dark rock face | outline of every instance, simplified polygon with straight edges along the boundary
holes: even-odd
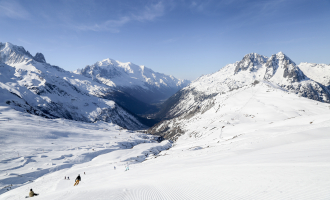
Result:
[[[42,63],[46,63],[46,61],[44,55],[41,53],[36,53],[35,57],[34,55],[34,60],[35,60]]]
[[[258,69],[258,65],[259,66],[263,64],[267,61],[267,57],[254,53],[249,54],[245,55],[241,61],[239,61],[235,69],[234,74],[236,74],[241,71],[245,71],[248,70],[253,71]]]
[[[296,65],[292,60],[282,53],[281,52],[275,55],[272,55],[265,65],[266,67],[266,72],[264,78],[268,80],[272,78],[277,72],[279,68],[282,68],[284,72],[283,71],[282,77],[287,79],[288,80],[292,83],[301,81],[307,78],[304,74]]]
[[[285,78],[291,79],[294,82],[298,82],[303,80],[307,78],[299,68],[295,67],[290,69],[289,67],[286,67],[284,71],[283,76]]]

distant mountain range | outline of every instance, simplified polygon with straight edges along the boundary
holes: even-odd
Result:
[[[199,116],[200,117],[193,122],[197,124],[202,118],[207,119],[208,117],[203,114],[207,111],[212,113],[222,106],[218,99],[229,98],[233,95],[260,84],[267,88],[273,88],[281,91],[321,102],[330,103],[330,65],[304,63],[297,65],[288,57],[281,52],[273,55],[269,58],[255,53],[247,54],[242,60],[224,67],[215,73],[203,76],[194,81],[189,85],[178,92],[165,101],[160,112],[154,115],[154,118],[165,120],[148,130],[150,133],[162,135],[166,138],[176,139],[182,132],[188,131],[183,128],[189,124],[189,119]],[[245,101],[244,98],[239,101]]]
[[[49,118],[63,118],[80,121],[93,122],[100,120],[111,122],[128,129],[143,129],[152,124],[149,120],[137,116],[137,114],[151,113],[157,111],[157,107],[148,103],[157,102],[168,97],[182,87],[187,85],[189,81],[182,81],[173,77],[154,72],[146,67],[144,72],[137,71],[134,75],[134,70],[141,67],[131,64],[118,64],[119,62],[108,59],[98,63],[103,63],[102,68],[101,66],[87,67],[79,73],[77,71],[73,73],[56,66],[47,63],[43,53],[37,53],[34,57],[22,47],[14,45],[10,43],[0,43],[0,103],[5,103],[20,111],[27,112]],[[140,93],[144,93],[144,97],[148,100],[144,102],[136,98]],[[118,66],[112,66],[110,62],[117,63]],[[139,81],[132,81],[137,77]],[[118,85],[110,84],[112,81]],[[122,66],[126,66],[125,70]]]
[[[128,63],[124,63],[110,59],[106,59],[91,65],[87,65],[85,68],[74,71],[74,73],[80,74],[93,79],[94,80],[104,84],[112,88],[115,88],[128,94],[141,101],[149,104],[162,102],[171,96],[179,90],[188,85],[191,82],[187,80],[181,80],[171,76],[156,72],[144,66],[139,66],[129,62]]]
[[[73,72],[67,71],[57,66],[49,64],[42,53],[37,53],[34,57],[22,47],[7,43],[0,43],[0,104],[6,104],[20,111],[30,113],[48,118],[62,118],[87,122],[95,122],[99,120],[113,123],[128,129],[144,129],[153,125],[149,130],[150,133],[161,135],[167,138],[175,139],[184,131],[183,124],[188,123],[188,119],[216,110],[223,106],[221,103],[245,90],[254,88],[258,86],[263,89],[267,88],[284,92],[283,94],[291,94],[321,102],[330,103],[330,65],[322,64],[302,63],[298,66],[287,56],[281,52],[273,55],[269,58],[255,53],[247,54],[242,60],[226,66],[215,73],[203,76],[192,82],[155,72],[144,66],[140,66],[130,63],[122,63],[109,58]],[[148,118],[141,117],[148,114]]]

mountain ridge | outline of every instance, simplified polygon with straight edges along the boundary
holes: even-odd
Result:
[[[120,90],[130,94],[137,99],[146,103],[158,103],[168,98],[183,87],[187,86],[191,82],[188,80],[184,80],[178,79],[171,75],[166,75],[158,72],[154,72],[153,70],[142,65],[136,65],[130,62],[124,63],[109,58],[99,61],[92,65],[88,65],[84,68],[74,71],[74,73],[81,74],[106,85],[113,88],[117,88]]]
[[[163,109],[155,115],[155,118],[164,118],[166,120],[155,125],[148,130],[149,133],[160,135],[168,139],[176,139],[185,132],[183,127],[185,127],[184,123],[188,123],[189,119],[193,118],[198,115],[202,115],[212,108],[221,107],[221,102],[215,103],[217,99],[224,99],[221,101],[227,101],[222,97],[234,95],[238,91],[242,91],[260,84],[265,88],[274,88],[283,92],[318,101],[328,103],[330,102],[330,91],[326,86],[306,76],[302,70],[287,56],[284,53],[280,52],[273,55],[265,61],[266,57],[254,53],[245,55],[242,60],[225,66],[215,73],[202,76],[181,90],[164,102]],[[202,119],[198,118],[197,122]]]
[[[100,120],[113,123],[128,129],[143,129],[147,127],[138,120],[138,117],[127,111],[112,100],[101,98],[112,90],[108,87],[98,83],[86,77],[66,71],[59,67],[48,64],[41,53],[37,53],[35,57],[23,48],[9,43],[0,43],[0,75],[1,103],[9,105],[18,110],[49,118],[62,118],[87,122],[94,122]]]

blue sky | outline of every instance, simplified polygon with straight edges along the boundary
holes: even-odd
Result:
[[[179,78],[194,79],[204,74],[213,73],[227,64],[241,60],[245,54],[253,52],[268,56],[282,51],[298,64],[302,62],[323,63],[330,64],[330,0],[175,0],[122,0],[118,1],[108,0],[103,1],[79,0],[20,0],[0,0],[0,42],[9,42],[24,47],[32,53],[42,52],[50,64],[57,65],[67,70],[74,70],[107,58],[111,58],[123,62],[132,62],[139,65],[145,65],[155,71],[173,75]]]

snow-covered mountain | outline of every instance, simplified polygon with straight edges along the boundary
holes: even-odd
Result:
[[[191,122],[203,127],[205,120],[214,121],[214,114],[220,120],[225,121],[236,120],[245,116],[256,116],[256,113],[242,113],[241,109],[245,108],[246,104],[251,104],[250,99],[262,92],[271,101],[272,96],[268,92],[276,91],[281,93],[281,97],[291,94],[300,98],[302,97],[326,103],[330,103],[330,91],[326,86],[306,76],[300,69],[291,59],[281,52],[277,54],[273,55],[269,58],[254,53],[246,55],[241,61],[226,66],[214,74],[206,75],[201,77],[171,97],[164,103],[163,108],[155,117],[168,120],[160,123],[149,129],[149,133],[159,134],[167,138],[176,139],[183,133],[191,131],[188,127]],[[232,104],[231,100],[237,103],[230,108],[231,114],[220,112],[226,104]],[[278,97],[278,101],[284,103],[274,106],[277,113],[285,107],[285,102]],[[259,99],[258,103],[262,107],[270,103]],[[245,93],[250,90],[250,94]],[[264,112],[268,109],[264,107]],[[210,115],[205,115],[206,111]],[[259,113],[263,113],[262,109]],[[306,110],[302,107],[301,110]],[[298,115],[300,111],[297,110]],[[292,115],[288,113],[288,116]],[[230,116],[230,118],[224,116]]]
[[[137,99],[143,102],[148,103],[155,103],[159,102],[168,98],[182,88],[188,85],[191,82],[188,80],[181,80],[171,76],[156,72],[144,66],[139,66],[129,62],[128,63],[124,63],[110,59],[106,59],[91,65],[89,65],[82,69],[79,69],[74,72],[85,76],[111,87],[116,88],[122,91],[131,95]]]
[[[330,172],[330,104],[322,101],[323,97],[317,101],[304,97],[302,92],[297,94],[294,86],[287,89],[287,85],[300,85],[312,87],[316,84],[307,73],[302,73],[298,67],[284,55],[276,55],[271,59],[255,54],[249,54],[241,61],[228,66],[216,73],[202,77],[170,98],[166,103],[169,114],[163,112],[170,118],[154,127],[149,131],[176,140],[174,144],[166,140],[158,143],[159,138],[139,132],[123,130],[119,126],[101,121],[89,123],[64,119],[48,119],[11,109],[5,101],[15,108],[23,110],[30,106],[39,115],[51,116],[58,113],[50,107],[50,114],[40,110],[45,106],[36,104],[46,104],[50,98],[54,105],[70,106],[79,106],[80,112],[74,111],[78,115],[86,111],[85,117],[96,108],[88,106],[84,108],[78,100],[70,104],[62,98],[83,98],[87,102],[94,100],[101,105],[114,102],[96,97],[113,94],[106,85],[94,82],[89,78],[66,72],[59,68],[37,61],[32,57],[17,59],[32,63],[26,64],[19,62],[12,64],[1,63],[0,92],[0,200],[24,199],[31,188],[40,195],[36,199],[86,200],[95,199],[231,199],[278,199],[323,200],[329,198]],[[80,173],[82,181],[74,187],[75,177]],[[66,89],[74,86],[78,91]],[[46,83],[53,84],[46,87]]]
[[[0,103],[5,103],[18,110],[31,113],[48,118],[62,118],[87,122],[93,122],[99,120],[111,122],[125,128],[132,129],[140,129],[145,127],[137,118],[128,112],[112,100],[108,100],[101,97],[111,94],[112,90],[105,85],[98,83],[87,77],[69,72],[47,63],[45,58],[40,52],[33,56],[22,47],[16,46],[9,43],[0,43]]]
[[[314,80],[330,88],[330,63],[329,65],[323,64],[308,63],[304,62],[305,63],[301,63],[297,66],[304,72],[305,75]]]

